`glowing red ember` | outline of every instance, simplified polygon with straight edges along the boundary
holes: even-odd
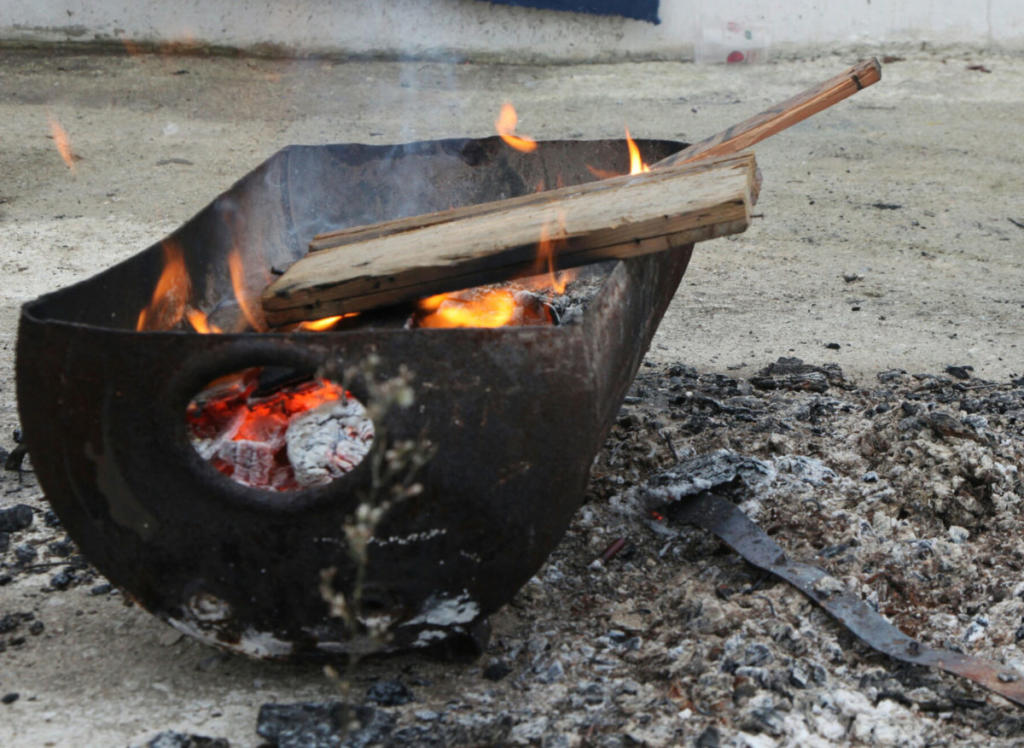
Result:
[[[374,429],[361,404],[339,385],[324,379],[307,380],[296,384],[288,384],[265,394],[260,389],[261,368],[257,367],[214,381],[188,405],[186,416],[193,445],[198,453],[224,474],[245,485],[281,491],[297,489],[328,482],[354,468],[366,454],[373,439]]]

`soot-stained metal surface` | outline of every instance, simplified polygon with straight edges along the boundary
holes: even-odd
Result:
[[[419,476],[424,492],[389,511],[371,544],[363,595],[364,615],[389,621],[390,648],[445,645],[455,651],[478,646],[488,617],[535,573],[560,538],[580,502],[590,466],[686,267],[692,246],[614,264],[580,321],[559,326],[482,329],[401,329],[385,314],[348,329],[323,333],[136,331],[134,326],[162,271],[164,252],[160,243],[92,278],[24,305],[17,347],[18,401],[25,439],[45,495],[84,554],[109,578],[156,615],[195,637],[254,656],[313,659],[360,646],[341,620],[331,617],[319,591],[321,570],[337,566],[340,590],[349,592],[354,574],[342,527],[371,485],[370,458],[333,483],[283,494],[242,486],[217,472],[191,448],[184,415],[190,399],[216,377],[257,365],[339,375],[377,356],[376,378],[395,376],[403,365],[412,371],[415,404],[386,412],[378,426],[393,440],[427,438],[438,450]],[[436,141],[397,146],[294,146],[273,156],[167,238],[181,246],[194,298],[225,320],[238,315],[226,259],[233,250],[242,253],[248,290],[257,294],[273,273],[304,254],[309,240],[320,231],[512,196],[548,186],[593,180],[590,169],[627,171],[623,141],[544,142],[534,154],[519,154],[495,139]],[[682,146],[677,142],[640,142],[645,161],[658,160]],[[369,389],[357,379],[346,384],[364,403]]]

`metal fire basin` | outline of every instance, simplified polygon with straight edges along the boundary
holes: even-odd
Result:
[[[391,410],[380,420],[390,439],[428,438],[438,451],[419,476],[424,492],[390,509],[372,541],[363,589],[362,615],[389,623],[388,649],[435,646],[471,653],[485,640],[486,620],[536,572],[563,534],[581,501],[591,465],[689,260],[692,245],[608,265],[605,278],[580,321],[565,325],[487,329],[402,329],[382,316],[345,331],[201,335],[183,330],[136,332],[137,313],[147,304],[164,264],[160,243],[89,279],[35,300],[22,307],[17,347],[17,392],[24,437],[45,496],[84,555],[110,580],[156,616],[202,641],[255,656],[288,659],[319,658],[375,644],[330,614],[319,589],[322,569],[338,567],[337,588],[350,594],[355,573],[342,528],[370,484],[370,458],[330,485],[279,493],[242,486],[217,472],[192,449],[185,421],[186,404],[212,379],[253,365],[274,366],[336,375],[376,354],[376,378],[394,377],[403,363],[414,373],[415,405]],[[550,141],[523,155],[492,138],[441,140],[394,146],[341,145],[285,147],[168,237],[182,246],[196,306],[207,309],[232,303],[227,257],[234,246],[243,252],[250,293],[257,298],[271,271],[302,257],[316,232],[534,192],[538,184],[579,183],[595,179],[588,167],[619,172],[628,170],[624,141]],[[655,161],[683,147],[672,141],[640,141],[644,160]],[[368,390],[358,379],[345,384],[365,402]]]

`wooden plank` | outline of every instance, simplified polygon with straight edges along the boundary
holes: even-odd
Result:
[[[312,253],[297,262],[265,291],[262,301],[267,321],[272,325],[368,309],[434,294],[512,278],[532,271],[539,239],[544,231],[560,243],[556,262],[560,269],[616,257],[630,257],[745,230],[748,225],[756,163],[751,153],[691,166],[676,167],[634,176],[629,175],[402,221],[400,231],[370,227],[352,232],[355,239],[328,250]]]
[[[421,215],[406,217],[378,223],[350,227],[319,234],[309,244],[310,251],[315,252],[434,225],[483,215],[499,210],[547,205],[559,194],[574,194],[581,186],[571,186],[564,188],[536,192],[503,200],[463,206]],[[587,184],[587,191],[598,191],[604,189],[618,189],[620,183],[613,181],[629,175],[621,176]],[[702,161],[688,165],[691,173],[696,174],[703,170],[718,168],[717,162],[710,158],[707,163]]]

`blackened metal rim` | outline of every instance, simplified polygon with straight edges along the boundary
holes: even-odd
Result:
[[[92,280],[93,276],[23,303],[20,312],[22,319],[34,324],[59,326],[69,329],[131,336],[134,340],[142,336],[159,338],[169,336],[186,336],[200,338],[213,338],[226,341],[243,339],[254,340],[258,339],[279,340],[298,338],[304,341],[327,339],[342,339],[346,336],[364,335],[371,332],[375,335],[448,335],[485,332],[494,335],[514,335],[522,331],[536,332],[542,330],[552,335],[561,334],[552,331],[570,330],[584,321],[576,320],[566,324],[528,324],[512,326],[487,327],[413,328],[375,327],[371,326],[342,330],[308,331],[304,330],[259,332],[203,333],[181,329],[167,330],[136,330],[79,322],[36,314],[32,310],[68,290]],[[625,261],[619,260],[609,271],[608,277]],[[582,313],[585,320],[587,310]]]

